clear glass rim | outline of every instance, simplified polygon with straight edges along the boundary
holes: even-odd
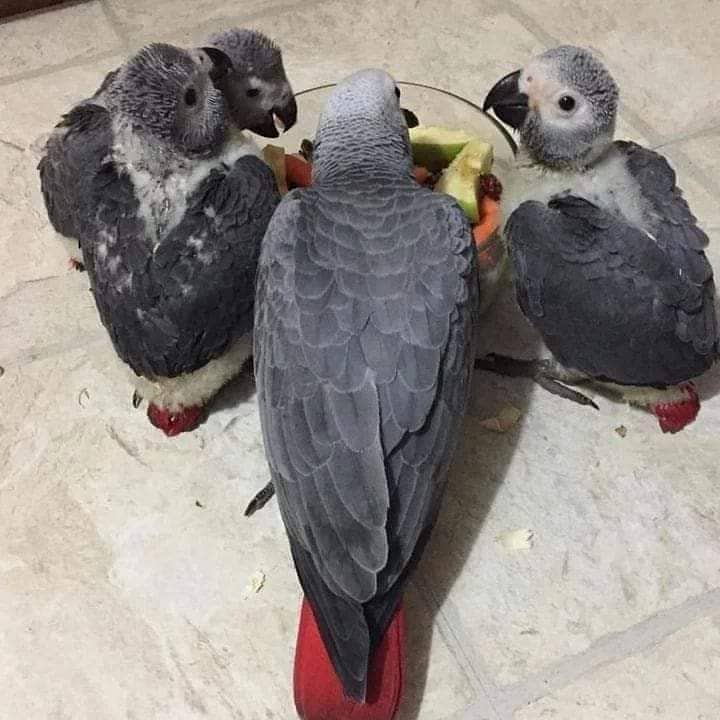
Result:
[[[493,116],[486,112],[478,105],[472,101],[462,96],[451,91],[426,84],[410,81],[397,80],[397,84],[427,89],[445,95],[461,102],[472,108],[487,118],[505,139],[514,155],[517,155],[517,145],[513,137],[503,125]],[[308,88],[295,93],[295,98],[317,91],[333,87],[338,83],[327,83]]]

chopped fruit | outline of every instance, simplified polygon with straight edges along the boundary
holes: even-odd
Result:
[[[294,691],[296,708],[302,720],[392,720],[396,715],[401,701],[404,665],[404,620],[403,607],[399,606],[371,660],[367,678],[366,703],[358,703],[344,696],[343,690],[330,661],[309,604],[304,599],[302,607],[296,647],[294,670]]]
[[[182,407],[178,412],[172,412],[167,409],[159,407],[151,402],[148,407],[147,415],[151,423],[156,427],[160,429],[169,437],[175,436],[183,432],[187,432],[193,430],[200,424],[203,414],[203,406],[196,406]]]
[[[491,173],[487,173],[487,174],[480,176],[477,183],[476,192],[479,201],[480,200],[488,197],[498,203],[501,199],[503,189],[501,183],[497,177]]]
[[[444,172],[436,186],[436,190],[450,195],[456,199],[472,223],[477,223],[479,218],[476,189],[479,176],[490,173],[493,161],[493,151],[491,145],[480,140],[470,140]]]
[[[472,135],[462,130],[455,130],[437,126],[417,126],[409,130],[413,159],[416,165],[423,166],[431,172],[437,172],[447,167],[470,141],[474,139]]]
[[[419,165],[415,165],[413,169],[413,174],[415,179],[419,184],[423,185],[429,182],[432,177],[430,172],[424,167]]]
[[[288,184],[286,178],[286,158],[284,148],[268,144],[262,150],[263,159],[273,171],[279,192],[282,197],[288,192]]]
[[[650,406],[651,412],[657,417],[661,430],[665,433],[677,433],[696,419],[700,409],[699,397],[693,383],[684,383],[680,388],[685,396],[682,400],[664,403],[660,403]]]
[[[312,182],[312,165],[300,156],[299,155],[285,155],[285,172],[289,189],[310,186]]]
[[[486,244],[493,236],[499,227],[500,223],[500,207],[498,202],[489,196],[485,196],[479,203],[479,222],[473,226],[473,239],[480,252]]]
[[[69,258],[68,263],[69,269],[81,272],[85,271],[85,266],[82,262],[73,258]]]

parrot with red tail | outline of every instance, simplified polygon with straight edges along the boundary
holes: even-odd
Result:
[[[255,318],[254,356],[260,415],[266,453],[294,563],[304,594],[295,658],[294,687],[296,709],[303,720],[391,720],[399,707],[403,682],[403,589],[427,542],[437,516],[467,400],[473,368],[473,327],[478,305],[474,250],[468,222],[455,200],[422,187],[414,180],[407,125],[395,81],[382,70],[364,70],[350,76],[334,88],[320,117],[315,142],[312,186],[292,190],[281,202],[266,231],[259,266]]]

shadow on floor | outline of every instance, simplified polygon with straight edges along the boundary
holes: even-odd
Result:
[[[403,705],[398,720],[416,720],[419,716],[426,689],[435,615],[442,612],[442,606],[465,565],[483,525],[497,491],[503,482],[522,432],[523,419],[512,429],[503,435],[481,428],[478,421],[495,416],[507,403],[515,406],[524,416],[527,412],[533,390],[532,380],[504,378],[478,370],[473,381],[472,393],[459,444],[450,473],[448,486],[439,520],[416,574],[409,584],[410,596],[406,604],[407,620],[406,673],[407,683]],[[479,355],[494,351],[518,357],[536,357],[540,347],[539,339],[520,312],[511,287],[507,284],[478,327],[480,338]],[[477,678],[469,678],[471,686],[477,687]],[[461,667],[472,672],[465,662],[459,662]],[[463,628],[456,628],[459,635]]]

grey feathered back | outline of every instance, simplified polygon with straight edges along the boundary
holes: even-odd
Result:
[[[326,647],[346,693],[359,701],[365,697],[368,662],[396,608],[407,576],[419,558],[435,522],[470,385],[473,313],[478,303],[473,248],[467,221],[457,204],[396,175],[391,179],[371,175],[292,192],[283,199],[267,231],[259,268],[255,329],[255,364],[259,406],[266,451],[299,578],[316,617]]]

